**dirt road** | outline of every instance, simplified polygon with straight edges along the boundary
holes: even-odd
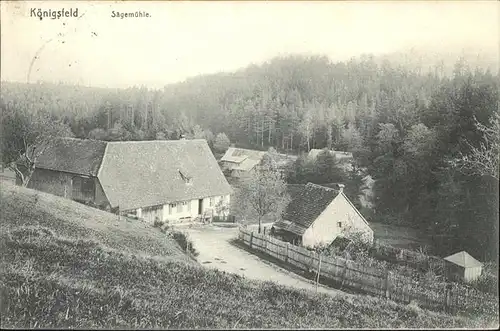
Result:
[[[237,274],[252,279],[268,281],[273,281],[279,284],[296,288],[315,291],[316,287],[313,282],[296,274],[283,269],[276,265],[262,259],[230,243],[230,241],[237,238],[238,228],[228,228],[213,226],[200,226],[187,229],[184,230],[188,233],[193,242],[194,246],[199,253],[198,261],[206,267],[216,268],[223,271]],[[318,292],[334,295],[352,295],[341,291],[319,285]]]

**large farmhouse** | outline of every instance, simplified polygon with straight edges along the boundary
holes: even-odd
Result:
[[[27,187],[83,202],[94,204],[106,209],[131,214],[152,222],[156,219],[178,221],[190,220],[200,217],[224,216],[229,205],[232,189],[227,182],[205,140],[144,141],[110,142],[69,138],[62,138],[53,143],[36,162],[36,169]]]
[[[346,234],[349,232],[361,232],[366,241],[373,242],[373,232],[368,223],[343,192],[343,185],[338,185],[337,189],[326,187],[311,183],[304,185],[290,185],[288,191],[291,197],[291,201],[288,205],[283,215],[283,219],[275,223],[276,235],[287,241],[307,247],[313,247],[319,245],[329,245],[337,236]]]

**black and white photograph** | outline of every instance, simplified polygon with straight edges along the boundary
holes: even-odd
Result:
[[[0,328],[7,329],[165,330],[170,329],[499,329],[499,301],[500,1],[1,1],[0,192]]]

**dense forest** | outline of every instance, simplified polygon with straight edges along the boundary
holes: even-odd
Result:
[[[367,56],[333,64],[326,56],[289,56],[274,59],[262,65],[254,65],[234,73],[223,73],[196,77],[181,83],[166,86],[163,90],[150,90],[146,88],[108,89],[44,83],[28,84],[3,82],[1,94],[3,128],[8,127],[14,113],[34,114],[41,113],[62,121],[76,137],[113,140],[176,139],[182,134],[188,137],[205,138],[212,147],[217,134],[225,133],[236,146],[267,150],[270,146],[281,152],[300,154],[314,148],[329,148],[353,152],[357,167],[365,169],[375,180],[375,198],[372,218],[379,221],[405,224],[421,228],[431,234],[438,251],[466,250],[480,259],[498,259],[498,164],[493,172],[476,171],[460,166],[460,161],[483,149],[498,148],[498,127],[499,97],[498,72],[478,67],[471,68],[463,58],[456,61],[451,72],[446,72],[440,63],[425,70]],[[297,171],[290,171],[289,182],[305,181]],[[293,169],[299,168],[303,158],[299,158]],[[10,138],[4,134],[3,143]]]

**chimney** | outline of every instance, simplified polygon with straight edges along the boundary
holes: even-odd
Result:
[[[345,186],[344,184],[338,184],[340,194],[341,193],[342,193]]]

